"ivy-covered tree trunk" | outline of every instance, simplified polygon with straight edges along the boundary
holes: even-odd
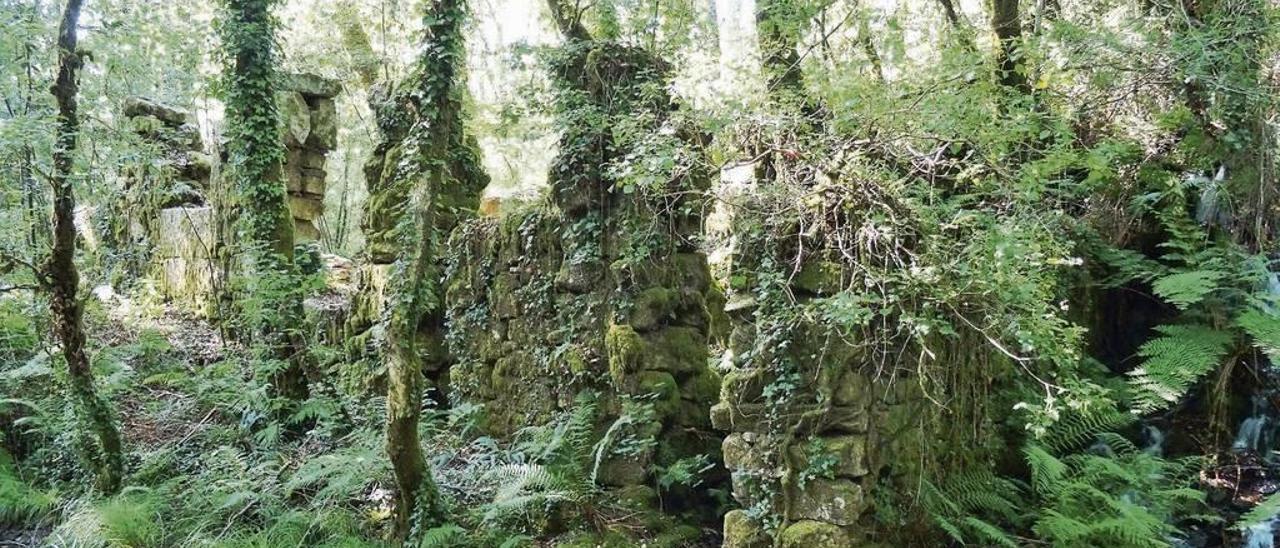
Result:
[[[395,525],[397,537],[403,539],[413,530],[423,531],[442,522],[446,516],[444,503],[425,459],[418,430],[423,402],[423,363],[443,358],[427,354],[442,351],[418,344],[423,326],[439,326],[442,297],[439,254],[443,231],[458,214],[457,209],[468,207],[460,197],[476,194],[473,189],[482,178],[477,157],[467,141],[461,119],[461,75],[465,60],[462,27],[467,11],[463,0],[432,0],[424,17],[424,45],[418,65],[400,93],[406,108],[394,115],[407,117],[407,131],[401,144],[401,161],[390,168],[391,184],[409,184],[410,208],[395,230],[399,250],[393,273],[386,355],[388,378],[386,447],[398,488]]]
[[[122,441],[109,408],[96,392],[88,355],[85,348],[86,338],[83,326],[83,305],[78,296],[79,275],[75,261],[76,231],[74,224],[75,198],[72,186],[73,154],[76,147],[79,128],[77,105],[78,88],[77,73],[82,64],[77,48],[77,28],[82,0],[68,0],[61,22],[58,37],[58,71],[52,91],[58,106],[57,126],[51,180],[53,188],[53,246],[45,268],[55,333],[62,344],[62,353],[67,365],[70,396],[78,418],[89,434],[85,449],[85,457],[97,475],[97,488],[104,493],[113,494],[119,490],[123,473]]]
[[[305,399],[308,394],[305,372],[306,352],[299,327],[303,316],[302,295],[295,280],[293,256],[293,222],[287,203],[287,193],[282,176],[283,147],[279,127],[279,113],[275,95],[276,21],[270,10],[278,0],[224,0],[224,20],[220,23],[227,65],[226,84],[227,125],[230,138],[229,168],[239,208],[243,211],[241,223],[256,278],[252,298],[257,311],[254,329],[272,358],[280,363],[269,376],[275,395],[293,400]]]

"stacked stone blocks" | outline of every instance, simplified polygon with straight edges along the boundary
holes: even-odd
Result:
[[[335,81],[308,74],[288,74],[282,76],[278,94],[286,156],[283,168],[288,195],[288,205],[294,220],[295,243],[319,240],[320,234],[317,225],[324,212],[324,199],[326,187],[325,163],[328,153],[336,148],[337,130],[337,113],[334,99],[341,91],[340,85]]]

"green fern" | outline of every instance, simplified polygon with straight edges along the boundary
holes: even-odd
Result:
[[[1133,414],[1121,411],[1112,405],[1094,406],[1087,409],[1072,410],[1063,415],[1046,430],[1044,434],[1038,438],[1036,443],[1058,453],[1066,453],[1094,442],[1101,433],[1122,429],[1136,420]]]
[[[1134,398],[1133,406],[1137,412],[1145,413],[1161,409],[1179,400],[1193,385],[1219,365],[1228,352],[1232,340],[1230,334],[1199,325],[1166,325],[1156,328],[1161,335],[1144,343],[1138,353],[1144,360],[1142,366],[1130,372]]]
[[[957,542],[964,544],[974,541],[1012,547],[1017,545],[1012,536],[996,523],[1016,526],[1022,519],[1019,503],[1025,496],[1025,488],[1017,482],[1001,477],[986,469],[971,469],[952,475],[940,486],[926,480],[922,481],[921,499],[928,514],[936,525]]]
[[[1110,450],[1110,454],[1075,453],[1060,457],[1034,444],[1023,449],[1031,473],[1034,496],[1040,501],[1041,509],[1032,529],[1040,539],[1058,546],[1110,546],[1143,547],[1168,546],[1167,540],[1178,531],[1170,524],[1203,506],[1205,493],[1189,488],[1198,465],[1192,460],[1167,460],[1139,451],[1131,442],[1115,433],[1100,433],[1098,440]]]
[[[1269,356],[1273,362],[1280,361],[1280,319],[1273,315],[1256,309],[1250,309],[1236,317],[1236,323],[1244,332],[1250,336],[1255,346]]]
[[[1243,530],[1261,524],[1270,520],[1280,513],[1280,492],[1269,496],[1243,515],[1231,527],[1238,530]]]
[[[53,505],[53,499],[47,495],[36,490],[26,484],[18,477],[11,458],[4,450],[0,448],[0,525],[8,524],[21,525],[38,519],[49,512]]]
[[[455,548],[464,544],[467,533],[465,529],[458,525],[453,523],[449,523],[427,530],[422,536],[421,540],[418,545],[419,548]]]
[[[381,446],[381,434],[370,431],[351,436],[355,439],[353,444],[330,453],[319,455],[303,463],[298,469],[283,485],[286,495],[291,495],[299,491],[315,489],[311,497],[313,502],[324,502],[345,503],[356,499],[381,479],[389,477],[389,464],[383,456]]]
[[[519,453],[528,455],[528,462],[499,466],[486,474],[486,480],[498,486],[493,499],[481,508],[482,520],[492,526],[512,526],[518,530],[526,530],[545,519],[556,506],[566,504],[582,506],[589,503],[598,491],[589,471],[594,445],[597,403],[595,394],[582,393],[575,401],[575,406],[548,425],[526,428],[517,433]]]
[[[1159,278],[1153,282],[1152,287],[1154,293],[1182,310],[1186,310],[1192,305],[1200,302],[1206,297],[1220,287],[1219,282],[1227,276],[1225,272],[1214,270],[1202,269],[1175,273]]]
[[[1031,472],[1032,486],[1036,492],[1045,493],[1051,493],[1063,482],[1069,472],[1069,468],[1066,464],[1039,445],[1032,444],[1023,449],[1024,458]]]

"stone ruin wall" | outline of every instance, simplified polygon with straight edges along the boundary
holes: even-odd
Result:
[[[124,197],[115,204],[115,215],[128,221],[108,235],[113,246],[129,254],[137,264],[133,267],[149,273],[160,296],[191,312],[207,314],[226,267],[216,259],[220,245],[219,209],[223,198],[215,189],[215,160],[206,153],[193,117],[188,111],[141,97],[127,99],[123,112],[137,135],[156,152],[157,158],[126,169]],[[328,153],[336,147],[336,106],[333,98],[341,91],[338,82],[306,74],[283,75],[278,96],[286,154],[283,172],[288,192],[288,205],[295,221],[295,243],[319,240],[320,234],[316,224],[324,213],[325,163]]]
[[[729,512],[724,519],[724,547],[733,548],[880,546],[885,539],[883,525],[876,522],[876,489],[911,489],[903,480],[915,464],[911,447],[928,403],[908,373],[878,370],[870,364],[868,353],[854,337],[829,324],[808,306],[849,286],[854,273],[824,251],[819,237],[804,244],[805,252],[779,249],[793,244],[797,231],[788,231],[787,245],[751,239],[746,225],[763,226],[749,217],[769,208],[753,206],[748,200],[731,229],[737,240],[728,275],[746,281],[730,294],[725,310],[732,326],[728,351],[734,362],[725,376],[718,403],[710,410],[713,427],[725,433],[722,457],[731,474],[733,496],[743,508]],[[758,279],[764,263],[788,265],[784,275],[787,304],[756,303],[763,283]],[[757,330],[777,317],[788,317],[784,329],[763,333]],[[785,398],[769,395],[782,387]],[[760,260],[771,255],[775,261]]]
[[[657,494],[651,490],[653,466],[704,453],[718,463],[720,437],[712,431],[708,411],[719,390],[719,375],[708,366],[711,312],[718,300],[705,257],[695,246],[700,217],[670,212],[690,209],[667,203],[653,224],[655,209],[616,189],[603,173],[606,157],[578,158],[565,143],[551,171],[551,197],[492,217],[474,218],[483,186],[465,183],[439,198],[453,214],[439,217],[437,228],[451,233],[445,250],[443,280],[443,317],[424,321],[420,343],[434,359],[424,364],[424,372],[436,398],[483,405],[485,429],[494,436],[507,436],[524,427],[544,424],[576,406],[579,395],[595,394],[599,438],[627,410],[639,419],[608,435],[648,442],[643,450],[605,456],[595,471],[601,484],[651,492],[637,497],[656,505]],[[392,137],[379,145],[365,169],[370,188],[363,224],[367,243],[365,260],[356,273],[358,289],[347,326],[353,356],[369,356],[379,337],[388,273],[396,257],[395,224],[404,213],[408,190],[390,185],[388,173],[401,154],[392,117],[382,132]],[[617,268],[625,238],[643,226],[666,227],[661,239],[668,243],[640,264]],[[646,59],[638,51],[607,45],[600,58],[615,56],[619,70],[634,70],[627,58]],[[648,405],[650,415],[635,409]],[[695,182],[705,188],[709,177]]]
[[[872,491],[883,476],[893,475],[893,456],[910,453],[895,445],[925,402],[915,389],[886,383],[864,370],[861,352],[814,321],[799,327],[785,353],[802,368],[793,404],[779,408],[765,393],[778,378],[767,353],[757,353],[756,306],[748,291],[733,295],[725,309],[731,319],[730,350],[736,362],[723,379],[708,363],[712,325],[721,297],[709,273],[706,257],[690,244],[680,244],[623,273],[613,269],[617,240],[640,205],[611,190],[598,169],[561,157],[553,167],[551,199],[495,218],[450,217],[445,285],[445,328],[424,335],[452,362],[426,364],[440,395],[486,405],[486,429],[504,436],[526,425],[543,424],[571,406],[584,390],[600,393],[601,431],[629,405],[644,401],[654,408],[651,420],[628,426],[627,435],[654,440],[652,448],[637,454],[615,455],[602,462],[598,480],[607,486],[645,486],[652,466],[696,454],[720,454],[731,476],[734,499],[743,507],[724,516],[724,546],[742,548],[868,545],[874,507]],[[209,201],[210,167],[187,113],[140,98],[125,108],[141,137],[157,145],[171,170],[154,220],[131,223],[131,237],[154,239],[156,284],[165,297],[192,307],[204,306],[218,272],[209,254],[216,221]],[[325,156],[335,145],[334,82],[298,76],[281,93],[286,150],[285,178],[299,242],[320,238],[316,222],[323,213]],[[378,188],[384,168],[399,156],[394,143],[380,148],[366,168],[372,190],[365,220],[370,246],[355,275],[358,290],[345,331],[367,353],[376,337],[389,268],[396,253],[389,234],[407,199],[402,189]],[[839,264],[811,256],[789,284],[801,303],[837,290],[848,275]],[[571,228],[584,220],[603,226],[602,255],[586,262],[574,257],[584,238]],[[483,184],[448,198],[459,212],[475,211]],[[675,232],[698,231],[698,219],[681,218],[655,224],[680,227]],[[740,249],[733,268],[739,273],[751,273],[756,261]],[[833,462],[824,477],[805,476],[815,457]],[[155,184],[156,174],[132,173],[136,184]]]
[[[191,310],[203,312],[221,272],[212,257],[217,244],[211,185],[214,161],[204,150],[199,131],[191,114],[185,110],[139,97],[126,100],[124,113],[135,132],[156,154],[155,160],[130,167],[126,172],[124,197],[119,205],[121,217],[127,220],[115,235],[114,244],[117,248],[129,250],[141,264],[137,266],[150,271],[160,296]]]
[[[456,361],[449,374],[450,393],[456,400],[485,404],[485,430],[505,437],[526,426],[544,424],[573,407],[579,394],[596,393],[601,433],[632,404],[651,403],[654,414],[616,434],[655,443],[639,454],[611,456],[600,463],[598,482],[615,487],[649,484],[652,464],[667,465],[687,456],[718,453],[718,437],[711,431],[708,410],[719,389],[719,375],[708,367],[709,314],[705,305],[712,287],[705,256],[692,250],[655,257],[637,283],[639,298],[629,303],[619,302],[616,282],[602,279],[583,287],[569,283],[562,228],[575,217],[549,205],[541,205],[498,219],[482,218],[461,225],[450,240],[447,294],[449,348]]]
[[[607,451],[595,464],[596,480],[606,486],[650,489],[654,468],[698,455],[708,455],[718,465],[719,437],[711,429],[708,409],[720,387],[720,377],[709,365],[712,315],[718,299],[705,255],[698,250],[701,210],[694,197],[711,179],[695,169],[667,183],[674,193],[658,197],[626,192],[605,171],[612,160],[627,155],[626,144],[615,143],[609,130],[570,117],[549,175],[550,198],[497,219],[483,218],[462,224],[450,239],[446,292],[448,347],[455,362],[448,379],[452,399],[485,404],[486,428],[495,435],[508,435],[525,426],[543,424],[572,407],[583,392],[596,394],[598,433]],[[553,68],[560,83],[602,116],[651,115],[653,132],[661,130],[675,106],[669,98],[646,95],[643,83],[662,76],[669,67],[643,50],[604,43],[572,45],[561,64]],[[640,448],[621,452],[615,442],[628,438]],[[638,258],[629,256],[637,245],[649,250]],[[692,492],[677,498],[696,506]]]

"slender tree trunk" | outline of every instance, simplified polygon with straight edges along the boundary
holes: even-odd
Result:
[[[800,39],[800,29],[802,22],[794,5],[786,0],[758,0],[756,8],[757,40],[769,95],[776,96],[789,93],[797,97],[803,96],[804,90],[799,56],[797,49]]]
[[[83,304],[78,298],[79,275],[74,261],[76,240],[74,221],[75,199],[72,184],[73,154],[76,148],[79,126],[77,107],[78,84],[77,73],[82,63],[77,50],[77,27],[82,0],[69,0],[61,21],[58,38],[58,71],[52,91],[58,105],[57,130],[53,155],[53,245],[45,270],[47,276],[54,330],[62,345],[62,352],[68,367],[70,395],[80,420],[93,438],[86,449],[86,459],[97,473],[97,488],[104,493],[111,494],[119,491],[123,473],[122,441],[108,406],[96,393],[89,358],[85,348],[86,338],[83,327]]]
[[[973,37],[969,27],[961,17],[954,4],[954,0],[939,0],[940,5],[948,22],[950,29],[954,36],[959,40],[960,44],[970,51],[976,50]]]
[[[955,29],[959,29],[963,24],[955,7],[952,0],[938,0],[950,25]]]
[[[997,49],[997,81],[1002,85],[1025,94],[1030,94],[1031,90],[1025,74],[1019,70],[1021,51],[1022,31],[1019,10],[1019,0],[991,0],[991,23],[998,40]]]
[[[403,146],[414,142],[408,164],[395,175],[417,184],[411,195],[411,224],[397,228],[404,246],[395,265],[386,354],[388,369],[386,448],[398,486],[395,527],[398,538],[405,539],[412,529],[422,530],[442,523],[448,513],[425,458],[418,430],[423,402],[423,359],[438,360],[440,356],[425,356],[417,343],[423,325],[437,325],[442,301],[439,266],[441,195],[457,192],[464,185],[460,178],[470,174],[454,172],[478,170],[479,165],[461,165],[457,158],[470,156],[459,152],[467,145],[461,120],[462,67],[465,60],[462,27],[466,14],[465,0],[431,0],[425,19],[425,46],[408,92],[416,117]]]
[[[260,247],[250,251],[258,279],[257,305],[263,313],[255,329],[271,356],[286,364],[269,376],[275,395],[292,400],[303,400],[309,395],[305,374],[307,354],[300,327],[303,314],[302,295],[296,283],[293,252],[293,220],[287,205],[287,193],[282,175],[283,146],[279,130],[279,115],[275,96],[276,22],[270,11],[278,0],[226,0],[223,39],[229,64],[227,103],[227,124],[231,138],[229,166],[243,215],[242,222],[248,241]]]
[[[879,82],[883,84],[887,82],[883,66],[882,60],[875,47],[871,37],[871,32],[868,24],[864,18],[860,23],[858,40],[861,45],[864,52],[872,66],[873,73]]]

